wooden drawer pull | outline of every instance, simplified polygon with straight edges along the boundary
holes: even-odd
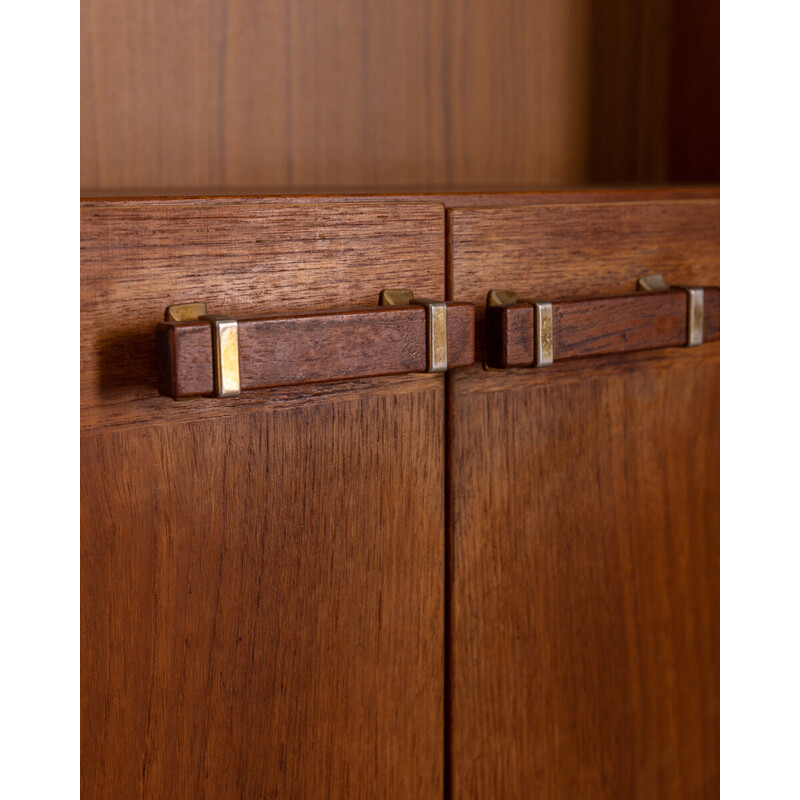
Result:
[[[548,365],[555,361],[660,348],[693,346],[720,338],[720,287],[667,287],[659,276],[649,276],[639,282],[640,291],[631,294],[601,298],[577,299],[553,302],[517,299],[516,292],[492,290],[487,300],[486,367],[502,369]]]
[[[415,300],[409,290],[392,290],[394,301],[402,304],[388,304],[382,293],[381,306],[356,309],[268,315],[240,318],[206,315],[204,304],[193,303],[169,307],[156,329],[160,394],[176,399],[204,396],[234,397],[242,391],[306,383],[429,371],[437,372],[475,362],[475,308],[471,303]]]

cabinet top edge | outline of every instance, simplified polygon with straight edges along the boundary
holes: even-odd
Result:
[[[97,189],[91,189],[81,195],[81,206],[124,204],[171,204],[224,205],[250,203],[283,204],[321,203],[434,202],[449,208],[481,206],[496,207],[537,204],[600,202],[622,202],[703,199],[720,199],[719,185],[706,185],[688,186],[663,185],[630,187],[596,187],[519,191],[413,192],[384,192],[283,194],[245,190],[220,192],[188,190],[184,193],[161,194],[156,190],[127,190],[123,193]]]

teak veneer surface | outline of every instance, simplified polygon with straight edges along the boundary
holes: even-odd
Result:
[[[519,297],[552,300],[583,296],[599,296],[635,292],[638,277],[661,272],[668,285],[719,285],[719,199],[709,198],[704,189],[697,200],[689,191],[680,199],[659,199],[657,193],[643,193],[641,202],[597,202],[499,207],[452,208],[447,210],[449,254],[448,295],[477,305],[477,359],[482,358],[486,296],[491,289],[516,290]]]
[[[567,204],[555,203],[509,207],[452,208],[447,211],[451,253],[450,291],[461,300],[485,305],[487,292],[493,288],[513,289],[522,297],[557,299],[635,291],[638,277],[661,272],[667,284],[719,285],[719,200],[702,191],[698,200],[695,192],[686,191],[681,199],[660,199],[656,192],[641,195],[641,202],[597,202]]]
[[[82,787],[86,800],[149,798],[422,798],[440,800],[443,791],[444,391],[442,376],[427,376],[427,384],[394,396],[367,392],[348,400],[250,412],[224,418],[113,430],[84,435],[82,443]]]
[[[434,203],[195,204],[82,203],[81,649],[82,793],[93,800],[139,798],[341,797],[440,798],[443,792],[444,682],[444,377],[424,374],[350,381],[258,392],[232,400],[200,399],[177,402],[156,393],[155,327],[169,303],[205,299],[211,312],[253,315],[376,305],[380,289],[407,285],[422,296],[444,297],[444,212]]]
[[[194,401],[188,409],[158,395],[155,330],[168,304],[206,300],[209,312],[241,316],[376,305],[381,290],[403,284],[420,296],[444,299],[444,210],[436,203],[355,203],[323,202],[292,205],[251,201],[230,205],[223,203],[82,202],[81,207],[81,405],[83,429],[155,420],[162,422],[237,412],[250,402],[271,402],[275,398]]]
[[[579,188],[551,190],[451,192],[370,192],[366,191],[344,194],[340,192],[312,193],[290,192],[285,194],[272,192],[261,189],[209,187],[199,190],[187,187],[182,191],[171,190],[167,193],[154,189],[97,189],[93,195],[91,189],[82,191],[82,203],[103,202],[117,205],[136,204],[221,205],[257,203],[283,204],[302,203],[429,202],[443,204],[446,208],[523,206],[603,202],[601,203],[710,199],[719,199],[719,187],[714,185],[682,186]]]
[[[338,383],[324,389],[308,387],[231,400],[197,400],[190,409],[169,409],[157,392],[155,328],[168,304],[192,300],[207,300],[209,312],[246,315],[374,304],[381,289],[394,287],[400,278],[420,296],[443,297],[444,205],[499,206],[496,211],[515,211],[503,206],[525,204],[518,210],[523,220],[534,206],[607,200],[621,203],[662,197],[671,203],[698,196],[717,203],[718,189],[676,189],[447,195],[179,198],[88,199],[81,202],[81,416],[83,429],[151,420],[185,419],[233,413],[264,403],[303,403],[305,398],[358,392],[360,386],[404,387],[408,380]],[[465,297],[459,284],[450,288],[449,298],[477,303],[480,321],[485,295]],[[482,358],[482,336],[479,328],[476,345]],[[613,289],[623,292],[631,287],[617,283]]]
[[[567,361],[544,370],[488,372],[472,367],[443,376],[407,375],[257,392],[232,400],[200,399],[178,403],[157,395],[154,328],[168,303],[206,299],[210,311],[246,315],[373,305],[380,289],[404,286],[421,296],[444,297],[446,248],[448,298],[483,304],[488,288],[513,288],[523,296],[571,297],[629,292],[640,275],[660,271],[669,283],[719,285],[718,200],[705,191],[599,197],[584,205],[553,204],[554,195],[506,208],[444,208],[442,199],[261,198],[85,201],[82,205],[82,781],[86,797],[441,797],[447,779],[453,797],[707,797],[717,786],[718,345]],[[448,530],[445,526],[445,442],[448,446]],[[449,631],[445,634],[445,591],[450,593]]]
[[[448,687],[449,769],[452,797],[643,798],[715,798],[719,785],[719,342],[698,347],[581,358],[544,368],[488,372],[476,367],[449,375]],[[449,210],[449,291],[459,298],[482,304],[490,288],[514,289],[523,297],[554,299],[631,292],[639,275],[662,271],[668,284],[719,285],[718,201],[687,201]]]
[[[451,776],[454,797],[641,798],[714,798],[719,793],[718,490],[719,460],[718,345],[711,344],[664,363],[642,359],[614,371],[585,371],[579,380],[556,376],[532,386],[515,386],[503,391],[463,393],[456,378],[451,403],[452,442],[450,496],[452,579],[450,634]]]
[[[261,185],[279,191],[322,186],[348,190],[554,186],[616,181],[666,180],[671,77],[684,55],[671,56],[670,0],[652,0],[645,10],[633,0],[617,3],[614,8],[585,0],[534,3],[523,0],[458,1],[386,0],[378,4],[355,0],[221,0],[200,4],[186,0],[83,0],[81,7],[81,185],[87,187],[228,187]],[[699,152],[718,141],[718,131],[697,124],[696,113],[683,146]],[[711,31],[697,43],[683,40],[683,50],[705,51]],[[697,179],[691,173],[674,175],[675,179]]]

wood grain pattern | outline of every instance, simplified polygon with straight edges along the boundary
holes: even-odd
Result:
[[[218,0],[200,5],[189,0],[83,0],[81,7],[81,185],[97,189],[231,187],[259,186],[282,193],[301,187],[338,190],[566,186],[602,181],[660,180],[664,177],[670,61],[669,1],[664,0],[642,7],[631,0],[612,9],[597,0],[561,0],[557,2],[388,0],[378,5],[360,0]]]
[[[720,306],[721,300],[720,291],[706,293],[704,300],[704,341],[714,341],[720,339],[721,311]]]
[[[451,531],[452,785],[453,797],[642,798],[711,798],[718,795],[718,345],[707,345],[665,362],[642,359],[596,375],[584,370],[581,379],[547,380],[492,392],[460,392],[466,377],[452,379]]]
[[[181,407],[158,395],[155,328],[168,304],[205,299],[210,313],[221,311],[236,317],[268,312],[307,311],[375,304],[380,291],[401,281],[421,296],[443,297],[444,223],[442,206],[431,203],[309,203],[300,205],[270,204],[253,201],[235,204],[82,202],[81,213],[81,401],[83,429],[143,420],[181,420],[226,412],[238,399]]]
[[[82,440],[82,631],[82,796],[93,799],[293,797],[302,798],[438,798],[442,797],[443,663],[444,386],[442,376],[427,376],[411,391],[390,396],[362,391],[356,398],[279,410],[269,408],[230,417],[85,434]]]
[[[665,292],[629,294],[603,298],[584,298],[552,303],[553,323],[553,361],[671,347],[686,346],[688,338],[687,315],[688,311],[687,294],[680,289]],[[489,367],[502,369],[531,366],[535,361],[533,304],[521,301],[507,306],[486,306],[486,362]],[[704,342],[719,340],[720,289],[716,287],[704,287],[704,314],[703,318]]]
[[[452,797],[643,798],[714,798],[719,792],[718,586],[719,526],[719,344],[699,346],[564,361],[547,368],[487,372],[476,367],[448,376],[449,470],[449,759]],[[490,288],[514,288],[522,297],[565,298],[631,292],[640,275],[661,271],[669,284],[719,284],[718,202],[705,200],[449,210],[449,292],[479,303]]]
[[[566,190],[434,192],[368,192],[305,194],[298,191],[285,194],[271,194],[266,188],[228,187],[170,187],[170,194],[151,188],[134,188],[123,191],[108,189],[97,189],[98,195],[92,195],[89,190],[82,190],[82,202],[102,202],[121,206],[129,204],[182,205],[236,205],[256,202],[286,204],[300,203],[431,202],[443,204],[447,208],[492,207],[629,202],[708,199],[717,201],[720,196],[719,186],[714,184],[690,186],[671,186],[583,188]]]
[[[667,177],[667,154],[671,120],[668,100],[670,77],[676,67],[671,58],[670,17],[677,0],[616,0],[612,6],[602,0],[592,0],[589,4],[589,67],[591,74],[588,116],[589,139],[586,181],[596,183],[625,182],[664,182]],[[712,175],[705,180],[716,180]]]
[[[448,296],[476,304],[477,360],[484,359],[481,344],[485,339],[483,304],[490,289],[511,288],[522,297],[561,298],[618,294],[634,291],[639,277],[660,271],[669,285],[719,285],[719,200],[692,198],[690,193],[680,200],[657,200],[651,192],[639,202],[595,203],[486,208],[454,208],[447,210],[449,251]]]
[[[234,400],[199,399],[176,404],[155,394],[154,325],[168,303],[202,298],[213,312],[309,311],[372,303],[380,289],[404,284],[421,296],[444,296],[445,216],[441,201],[234,198],[84,202],[82,209],[82,781],[86,797],[439,797],[443,793],[445,400],[441,375],[408,375],[264,391]],[[716,781],[716,618],[717,344],[700,348],[611,356],[599,365],[581,358],[540,371],[485,372],[475,367],[448,378],[450,561],[450,751],[453,796],[710,797]],[[447,296],[478,303],[498,283],[565,296],[630,290],[641,273],[662,271],[669,282],[718,284],[718,202],[681,193],[655,202],[610,202],[576,207],[544,205],[501,209],[499,236],[478,208],[449,211]]]
[[[427,358],[426,313],[424,308],[408,306],[248,318],[238,320],[240,383],[242,391],[324,381],[331,381],[426,371]],[[205,321],[190,322],[160,322],[156,330],[160,393],[175,399],[197,396],[214,396],[214,376],[211,325]],[[475,307],[471,304],[448,302],[447,307],[448,368],[471,365],[474,361],[475,338],[474,319]]]
[[[719,200],[691,198],[690,192],[684,199],[660,201],[652,193],[642,197],[643,202],[562,204],[500,208],[454,208],[447,211],[451,249],[450,290],[458,299],[481,304],[492,287],[512,287],[522,296],[568,297],[581,295],[623,293],[635,290],[639,276],[661,272],[667,284],[718,285],[719,243]]]
[[[444,379],[439,375],[406,375],[256,392],[235,400],[194,400],[176,403],[156,395],[155,327],[167,303],[205,299],[210,309],[240,315],[374,304],[381,289],[401,284],[427,296],[443,297],[443,208],[434,203],[311,203],[304,206],[250,202],[236,204],[83,203],[82,208],[82,594],[82,794],[90,798],[403,797],[440,798],[443,788],[443,671]]]

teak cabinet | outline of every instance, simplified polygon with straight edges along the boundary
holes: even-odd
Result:
[[[709,798],[718,795],[719,342],[582,358],[542,368],[484,370],[485,304],[492,288],[546,300],[631,293],[642,276],[661,272],[668,285],[719,286],[719,194],[714,188],[539,193],[87,199],[81,205],[82,784],[86,798],[586,798]],[[210,312],[237,317],[374,306],[382,289],[404,287],[420,296],[476,305],[475,364],[445,372],[353,378],[175,401],[159,394],[155,328],[170,303],[204,300]]]

